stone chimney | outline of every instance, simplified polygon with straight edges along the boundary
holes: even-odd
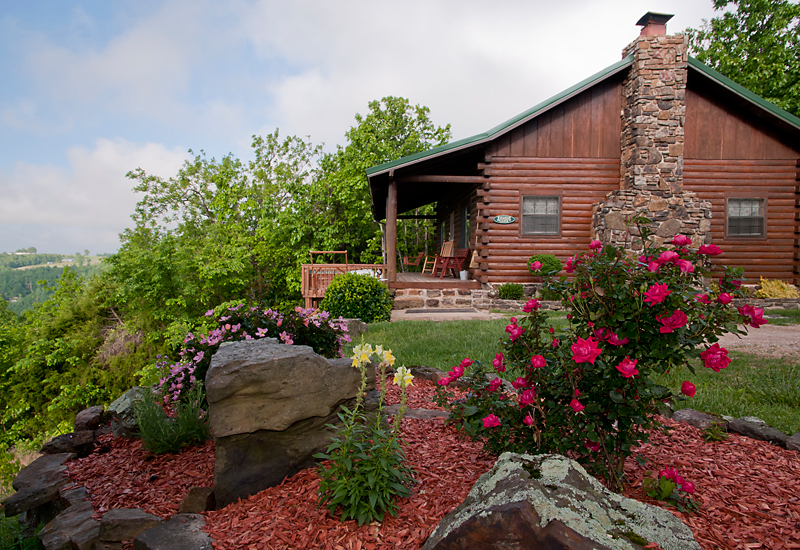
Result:
[[[695,194],[683,191],[682,175],[684,144],[685,95],[687,77],[688,39],[685,35],[666,36],[666,23],[673,15],[648,13],[636,24],[642,27],[640,35],[623,50],[623,58],[633,55],[631,68],[622,86],[620,189],[609,194],[605,202],[594,206],[593,235],[604,243],[621,244],[627,239],[633,249],[640,249],[643,243],[630,241],[625,221],[635,214],[642,214],[652,220],[650,228],[656,235],[657,245],[679,233],[690,236],[696,247],[703,243],[710,224],[710,203],[700,203]]]

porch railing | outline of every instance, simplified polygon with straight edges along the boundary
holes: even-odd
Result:
[[[361,273],[373,275],[385,282],[387,275],[387,269],[385,264],[303,264],[301,274],[301,290],[306,308],[315,307],[324,298],[326,290],[335,276],[344,273]]]

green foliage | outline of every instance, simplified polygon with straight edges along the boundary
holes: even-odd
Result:
[[[728,365],[727,351],[715,344],[722,333],[744,333],[736,324],[750,322],[750,316],[731,307],[730,300],[741,295],[740,284],[728,270],[721,280],[722,292],[714,298],[698,293],[711,266],[707,255],[684,248],[689,239],[676,237],[673,248],[647,248],[638,260],[617,248],[592,242],[592,251],[567,260],[566,269],[574,277],[549,284],[561,294],[563,305],[569,309],[570,329],[557,334],[534,299],[525,306],[530,315],[506,326],[509,337],[493,363],[498,373],[513,369],[524,374],[514,382],[515,393],[504,394],[498,381],[489,384],[485,375],[493,376],[489,368],[475,364],[465,377],[470,391],[463,404],[451,405],[451,419],[459,423],[470,436],[484,438],[486,448],[493,453],[537,450],[573,456],[591,472],[619,486],[624,461],[636,444],[647,441],[647,431],[654,426],[658,404],[672,397],[670,390],[654,382],[652,376],[677,367],[703,355],[704,365],[717,371]],[[448,380],[459,378],[470,362],[462,363],[461,373],[456,366]],[[647,243],[649,234],[638,219],[640,233]],[[447,403],[447,395],[441,394],[438,401]]]
[[[556,256],[548,254],[536,254],[528,259],[527,265],[534,275],[541,276],[551,276],[556,274],[563,269],[560,261]],[[542,264],[538,270],[534,270],[531,266],[534,262],[538,262]]]
[[[10,517],[8,518],[0,516],[0,550],[40,550],[44,548],[37,535],[25,537],[22,533],[22,529],[17,517]],[[42,524],[37,531],[41,530]]]
[[[667,468],[656,475],[655,472],[646,472],[647,476],[643,482],[646,494],[652,498],[663,501],[679,510],[681,512],[691,514],[697,512],[699,508],[697,504],[691,495],[694,491],[694,485],[688,482],[678,475],[674,468]]]
[[[0,501],[2,501],[4,496],[13,493],[12,483],[17,474],[21,470],[21,465],[19,461],[9,449],[7,443],[0,443]]]
[[[510,300],[520,300],[523,298],[524,290],[522,284],[510,283],[504,283],[498,287],[497,291],[499,299]]]
[[[703,437],[706,442],[714,442],[726,440],[730,437],[726,432],[722,423],[718,422],[715,422],[708,425],[703,431]]]
[[[102,267],[98,265],[81,267],[67,267],[63,268],[51,266],[41,266],[22,269],[7,269],[0,267],[0,297],[10,300],[16,298],[14,302],[9,305],[9,309],[18,314],[22,314],[32,308],[34,304],[43,302],[53,295],[56,285],[66,268],[79,276],[88,278],[92,275],[101,271]]]
[[[330,284],[326,291],[324,300],[320,303],[320,307],[335,317],[341,316],[345,318],[357,318],[367,323],[386,321],[390,320],[393,301],[388,287],[376,278],[362,274],[347,273],[336,276]]]
[[[44,254],[28,253],[23,255],[0,253],[0,268],[5,268],[14,269],[29,266],[35,266],[58,262],[62,261],[64,255],[58,254]]]
[[[193,444],[201,444],[210,438],[210,430],[204,403],[205,399],[203,393],[202,384],[198,384],[188,392],[186,400],[175,404],[174,417],[168,416],[161,404],[157,401],[154,393],[146,391],[142,393],[142,399],[135,402],[134,407],[137,421],[144,446],[153,454],[177,453],[186,446]]]
[[[373,349],[367,345],[354,348],[354,362],[361,374],[361,383],[353,410],[342,407],[343,411],[338,414],[342,424],[325,453],[319,453],[314,457],[330,461],[319,466],[318,471],[320,478],[318,505],[325,505],[332,515],[340,506],[342,511],[341,520],[356,519],[360,525],[374,521],[383,521],[386,513],[396,517],[398,508],[395,499],[409,497],[413,471],[403,463],[405,456],[401,445],[400,422],[406,410],[406,386],[411,384],[412,377],[403,366],[399,368],[395,376],[395,382],[401,388],[401,404],[390,429],[384,409],[384,402],[387,385],[386,369],[395,362],[391,350],[384,352],[380,345],[375,351],[380,359],[380,384],[381,390],[378,408],[370,422],[364,414],[363,401],[367,385],[367,364],[372,358]]]
[[[761,276],[759,288],[756,292],[756,296],[759,298],[799,298],[797,287],[780,280],[771,280],[762,278]]]
[[[690,50],[695,57],[741,85],[796,116],[800,116],[800,4],[786,0],[712,0],[716,11],[726,10],[720,16],[704,22],[700,29],[687,29],[690,39]]]

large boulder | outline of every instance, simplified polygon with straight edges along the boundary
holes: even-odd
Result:
[[[44,443],[40,450],[41,454],[52,454],[73,453],[80,458],[88,456],[94,448],[95,438],[93,430],[81,430],[83,431],[59,435]]]
[[[422,550],[489,549],[519,550],[531,548],[562,549],[639,550],[648,543],[656,543],[664,550],[695,550],[700,548],[689,528],[667,510],[642,503],[611,492],[588,474],[580,464],[560,455],[523,455],[504,452],[492,469],[478,480],[465,501],[443,519],[424,545]]]
[[[88,430],[95,430],[99,428],[102,422],[103,416],[105,409],[103,405],[99,405],[84,409],[77,414],[74,420],[74,431],[77,432]]]
[[[755,439],[786,447],[789,436],[777,429],[770,426],[763,420],[759,418],[750,416],[744,416],[731,421],[728,427],[729,431]]]
[[[210,536],[201,529],[205,524],[205,518],[198,514],[176,514],[169,521],[148,530],[134,538],[133,550],[213,550],[212,542]]]
[[[37,514],[37,520],[49,521],[62,510],[64,506],[57,506],[59,499],[59,491],[69,483],[68,472],[65,463],[76,456],[71,453],[47,454],[43,455],[21,470],[12,483],[12,487],[16,492],[6,502],[4,508],[5,515],[9,517],[40,509],[41,514]],[[52,506],[53,510],[44,510]]]
[[[309,346],[287,346],[268,339],[261,339],[223,344],[214,356],[205,380],[209,406],[209,419],[216,446],[214,489],[217,507],[221,507],[280,483],[284,478],[314,464],[313,455],[324,450],[335,432],[327,424],[337,423],[340,406],[352,407],[361,382],[360,374],[347,359],[328,360],[318,355]],[[374,388],[374,368],[370,367],[368,390]]]
[[[100,522],[92,518],[94,511],[90,501],[83,501],[68,508],[47,524],[39,535],[45,550],[93,550],[98,538],[100,530]]]

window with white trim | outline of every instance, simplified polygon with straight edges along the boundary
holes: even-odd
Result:
[[[761,237],[765,236],[765,227],[766,223],[765,210],[765,200],[756,198],[729,198],[727,205],[727,237]]]
[[[556,196],[523,196],[522,201],[522,235],[556,235],[560,234],[560,197]]]

